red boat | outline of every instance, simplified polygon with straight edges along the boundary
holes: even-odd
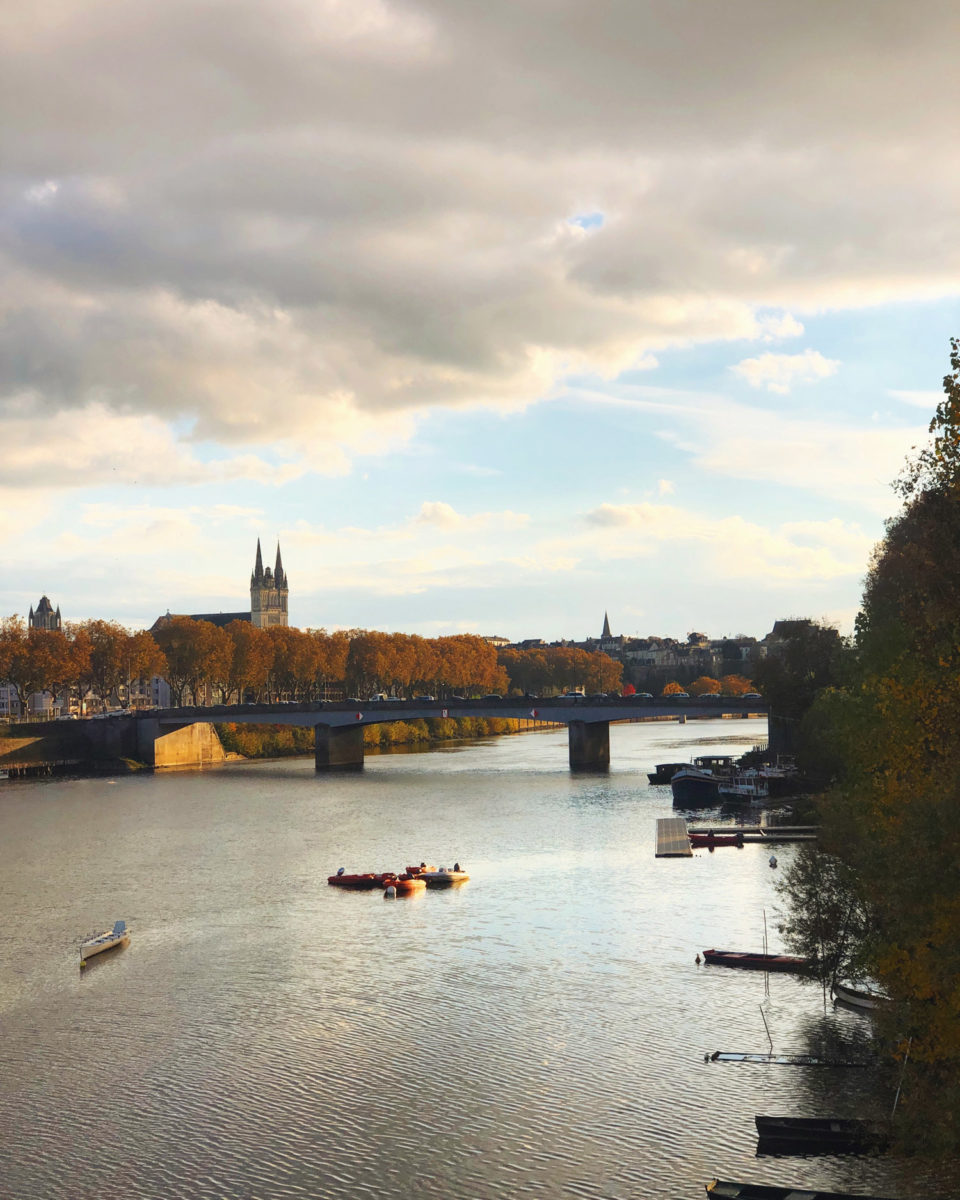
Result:
[[[331,875],[328,879],[329,885],[358,890],[372,890],[381,885],[380,881],[381,877],[371,873],[359,874],[344,874]]]
[[[690,846],[697,847],[736,846],[741,847],[743,843],[743,834],[689,833]]]
[[[703,957],[706,964],[757,970],[801,973],[807,973],[812,969],[813,963],[810,959],[793,956],[738,952],[711,949],[703,951]]]

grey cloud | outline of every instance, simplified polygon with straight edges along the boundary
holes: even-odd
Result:
[[[296,0],[116,5],[58,0],[9,19],[0,53],[3,125],[0,185],[0,396],[29,391],[47,412],[97,403],[192,424],[195,437],[234,442],[303,437],[347,440],[349,420],[446,404],[522,404],[543,396],[566,368],[620,369],[645,350],[697,339],[748,336],[757,305],[820,306],[958,289],[960,184],[951,118],[960,100],[953,56],[960,15],[953,3],[851,2],[575,2]],[[588,235],[565,226],[567,217],[601,210],[606,224]]]

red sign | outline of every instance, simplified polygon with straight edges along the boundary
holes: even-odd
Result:
[[[358,711],[355,715],[355,719],[359,720],[358,721],[363,719],[363,714],[359,712]]]

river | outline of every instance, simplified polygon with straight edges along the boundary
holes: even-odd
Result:
[[[671,814],[669,789],[648,787],[645,771],[702,752],[739,753],[765,735],[764,721],[613,726],[609,775],[571,775],[566,768],[566,732],[533,733],[420,754],[370,756],[363,773],[318,777],[310,759],[232,765],[215,771],[0,785],[0,959],[0,1196],[28,1200],[357,1198],[407,1193],[426,1198],[579,1197],[613,1200],[699,1197],[712,1176],[939,1200],[960,1193],[960,1181],[893,1159],[757,1158],[754,1113],[857,1116],[871,1093],[870,1072],[704,1063],[705,1051],[767,1049],[761,1004],[778,1051],[805,1051],[829,1038],[862,1050],[870,1018],[824,1006],[819,987],[784,976],[765,976],[696,965],[695,954],[707,947],[762,949],[764,910],[776,949],[774,882],[766,847],[725,848],[681,861],[654,859],[655,817]],[[332,871],[395,869],[422,859],[447,866],[457,858],[472,877],[463,887],[394,901],[326,886]],[[132,945],[79,971],[79,936],[120,917],[129,923]]]

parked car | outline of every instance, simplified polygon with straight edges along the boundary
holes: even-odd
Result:
[[[436,700],[435,696],[427,694],[415,696],[414,700],[422,702],[431,702]]]
[[[763,698],[761,694],[754,692],[749,692],[743,694],[741,698],[745,700],[762,700]]]
[[[562,698],[577,701],[583,701],[585,698],[584,693],[580,691],[569,691],[564,694]]]
[[[503,699],[502,695],[493,693],[484,696],[482,699],[484,702],[491,701],[499,701]]]

